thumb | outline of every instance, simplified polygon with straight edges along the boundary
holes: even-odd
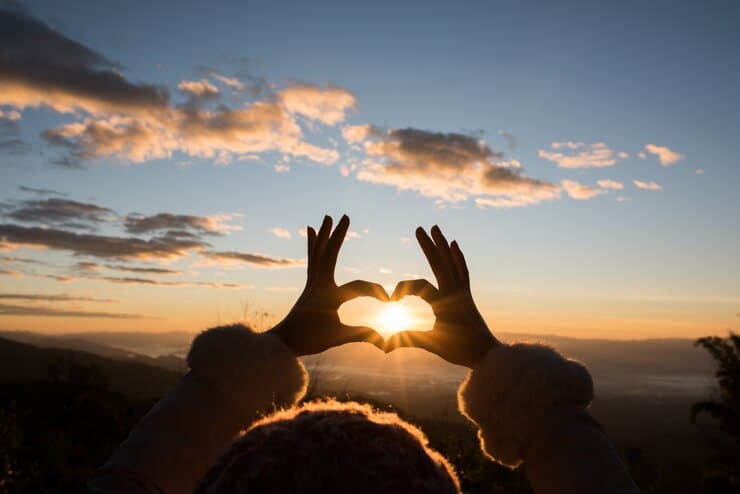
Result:
[[[394,334],[386,343],[385,352],[388,353],[398,348],[405,347],[411,347],[420,348],[436,354],[439,347],[438,343],[431,332],[427,331],[404,331]]]
[[[385,351],[385,340],[378,332],[371,328],[366,326],[355,326],[343,325],[343,327],[337,342],[335,346],[353,342],[367,342],[372,344],[380,349]]]

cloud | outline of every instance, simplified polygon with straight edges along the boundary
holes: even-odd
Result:
[[[624,183],[620,182],[609,179],[602,179],[597,181],[598,186],[604,189],[621,190],[624,188]]]
[[[296,259],[274,258],[262,254],[245,252],[231,251],[202,251],[201,255],[210,260],[225,264],[244,263],[259,267],[268,268],[288,268],[301,267],[305,266],[305,260],[301,259]]]
[[[290,239],[292,235],[291,235],[290,231],[287,230],[279,227],[275,227],[270,230],[270,231],[273,235],[279,238]]]
[[[638,180],[633,180],[634,185],[638,188],[641,189],[656,191],[662,189],[662,186],[654,181],[647,182]]]
[[[173,104],[166,88],[151,84],[130,82],[122,73],[119,65],[89,48],[57,32],[44,23],[24,13],[0,9],[0,95],[0,104],[14,108],[13,115],[26,108],[43,106],[71,116],[75,120],[44,131],[41,136],[50,144],[67,152],[59,163],[79,167],[80,161],[98,158],[113,158],[139,163],[155,159],[170,158],[176,152],[225,164],[230,162],[235,155],[273,151],[326,164],[335,163],[339,156],[337,151],[307,143],[296,116],[328,125],[338,124],[356,103],[354,96],[347,90],[334,86],[320,87],[304,83],[293,84],[270,94],[264,101],[254,101],[232,109],[223,105],[212,111],[203,108],[203,103],[218,96],[218,88],[207,79],[181,82],[177,87],[189,97],[184,104]],[[213,79],[234,88],[243,86],[235,79],[212,73]],[[6,142],[6,147],[23,144],[16,140]]]
[[[44,261],[22,257],[11,256],[7,256],[3,255],[4,256],[0,256],[0,262],[11,262],[18,263],[39,265],[48,266],[49,264]]]
[[[200,99],[210,99],[217,98],[220,94],[219,89],[208,81],[207,79],[202,79],[198,81],[190,81],[186,80],[182,81],[178,84],[178,89],[192,97]]]
[[[121,75],[119,66],[91,49],[62,35],[42,22],[22,12],[0,9],[0,46],[4,46],[0,53],[0,104],[20,109],[31,107],[47,106],[59,112],[68,113],[80,110],[93,114],[114,113],[123,111],[127,113],[149,113],[167,110],[168,94],[164,88],[153,85],[132,83]]]
[[[86,228],[109,221],[115,217],[115,213],[110,209],[94,204],[75,201],[56,197],[44,199],[23,201],[18,206],[3,214],[8,218],[25,223],[36,223],[46,225],[58,225],[73,228]]]
[[[356,144],[360,143],[372,135],[378,132],[372,125],[355,125],[351,126],[347,126],[342,129],[342,136],[349,144]]]
[[[171,231],[169,235],[180,237],[191,236],[191,234],[208,235],[222,235],[230,231],[242,229],[239,227],[226,224],[226,221],[233,219],[235,215],[224,215],[202,216],[166,213],[158,213],[149,216],[134,214],[127,215],[124,221],[124,227],[127,232],[137,234],[164,231]]]
[[[0,150],[12,155],[25,153],[29,148],[28,144],[18,137],[19,131],[17,123],[20,119],[20,113],[16,111],[4,111],[0,109]]]
[[[278,173],[282,174],[290,172],[291,169],[289,165],[286,165],[278,164],[274,166],[274,170]]]
[[[702,168],[697,168],[695,171],[695,175],[703,175],[705,172],[706,171]]]
[[[119,157],[137,163],[159,158],[169,158],[177,147],[177,141],[164,129],[129,116],[112,116],[108,118],[87,118],[82,121],[62,125],[42,132],[42,138],[51,144],[69,150],[73,158],[80,160],[109,156]]]
[[[32,193],[41,196],[49,196],[49,195],[62,197],[66,197],[68,195],[54,190],[41,188],[37,188],[20,185],[18,189],[24,192]]]
[[[248,61],[245,59],[236,60],[241,67],[237,73],[233,75],[227,75],[219,70],[212,67],[202,66],[195,67],[196,72],[223,85],[236,92],[246,92],[254,95],[258,95],[269,92],[274,87],[263,77],[255,76],[249,73],[246,66]]]
[[[63,317],[86,318],[121,319],[139,319],[148,317],[140,314],[119,313],[105,312],[93,312],[77,310],[70,310],[45,307],[16,305],[0,303],[0,316],[20,316],[43,317]]]
[[[617,156],[621,159],[627,159],[629,158],[629,154],[628,153],[624,151],[621,151],[617,153]]]
[[[356,100],[353,94],[345,89],[334,86],[329,86],[322,88],[309,84],[301,83],[289,87],[280,92],[278,97],[283,107],[291,114],[299,114],[327,125],[336,125],[344,120],[347,112],[356,106]]]
[[[279,151],[290,156],[303,157],[322,164],[332,164],[339,159],[338,151],[314,145],[304,141],[301,126],[276,102],[254,102],[241,109],[233,110],[222,106],[216,111],[208,111],[192,107],[174,110],[171,118],[165,121],[151,122],[128,116],[113,116],[106,118],[91,118],[46,130],[41,136],[49,143],[69,150],[73,156],[82,159],[113,157],[139,163],[154,159],[170,158],[175,152],[181,152],[189,156],[215,160],[222,164],[228,164],[234,155]]]
[[[555,151],[538,150],[538,156],[544,159],[555,162],[558,167],[571,169],[584,168],[597,168],[614,166],[617,162],[613,152],[604,142],[599,142],[588,145],[580,142],[566,141],[551,143],[551,149]]]
[[[357,172],[357,179],[364,181],[395,186],[398,190],[412,190],[424,196],[438,199],[444,202],[459,202],[475,196],[478,206],[509,207],[528,205],[559,197],[561,189],[558,185],[524,176],[519,162],[505,162],[501,153],[492,150],[485,142],[465,134],[433,132],[410,128],[390,130],[384,133],[373,131],[364,145],[369,159],[365,160]]]
[[[41,276],[50,279],[54,280],[60,283],[70,283],[76,280],[76,278],[72,276],[62,275],[46,274],[48,275],[37,275],[33,274],[33,276]]]
[[[648,152],[657,156],[659,161],[662,166],[668,166],[676,164],[680,160],[684,159],[684,155],[674,151],[664,146],[660,146],[653,144],[648,144],[644,147]]]
[[[119,271],[137,273],[141,273],[163,275],[175,275],[182,274],[182,271],[163,268],[151,267],[142,267],[119,265],[105,264],[104,267],[108,269]]]
[[[165,281],[146,278],[132,277],[96,276],[90,276],[85,279],[109,282],[119,284],[137,284],[153,286],[180,287],[199,287],[223,289],[238,289],[251,288],[251,286],[234,283],[219,283],[195,281]]]
[[[245,85],[236,77],[229,77],[219,73],[212,73],[212,77],[220,82],[225,85],[235,90],[240,91],[245,89]]]
[[[85,261],[77,262],[76,266],[75,266],[77,270],[85,272],[98,272],[100,267],[97,263],[93,262]]]
[[[84,296],[79,296],[64,294],[35,294],[13,293],[0,293],[0,300],[19,300],[32,301],[55,302],[93,302],[110,303],[117,302],[117,300]]]
[[[18,122],[21,118],[21,113],[17,111],[13,110],[8,111],[4,111],[0,108],[0,120],[4,120],[10,122]]]
[[[0,241],[11,247],[17,247],[28,246],[68,251],[76,255],[84,255],[103,258],[120,259],[172,259],[185,256],[191,251],[202,249],[210,245],[198,239],[185,239],[167,235],[156,236],[149,239],[133,237],[118,237],[81,233],[53,228],[27,227],[11,224],[0,224]]]
[[[578,200],[587,200],[604,193],[604,190],[585,185],[573,180],[562,180],[561,185],[570,198]]]

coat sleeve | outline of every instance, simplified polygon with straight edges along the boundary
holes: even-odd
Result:
[[[515,344],[499,346],[491,350],[468,376],[459,389],[458,402],[461,412],[480,427],[478,434],[484,453],[494,461],[513,468],[523,463],[530,485],[537,494],[564,493],[639,493],[617,452],[603,431],[586,410],[593,397],[593,383],[588,370],[579,362],[565,359],[553,349],[542,345]]]
[[[90,491],[97,494],[128,493],[191,493],[227,443],[257,418],[278,408],[292,406],[305,394],[307,379],[305,368],[289,349],[276,337],[266,334],[258,334],[241,325],[210,329],[195,337],[187,358],[191,371],[146,414],[114,452],[106,464],[93,476],[88,485]]]

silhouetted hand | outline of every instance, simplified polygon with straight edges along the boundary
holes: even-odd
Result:
[[[417,295],[430,304],[436,319],[432,331],[406,331],[395,334],[386,342],[386,353],[401,347],[418,347],[434,353],[452,363],[473,368],[492,347],[501,343],[492,335],[476,307],[471,294],[469,274],[464,257],[456,241],[450,246],[438,227],[434,226],[431,231],[434,242],[420,226],[416,231],[416,236],[437,280],[439,288],[435,288],[430,282],[424,279],[399,281],[390,299],[396,301],[408,295]]]
[[[332,218],[326,215],[318,233],[311,227],[307,228],[308,248],[308,273],[306,287],[286,318],[268,332],[277,336],[298,356],[319,353],[332,347],[351,342],[369,342],[384,350],[384,340],[381,335],[371,328],[363,326],[349,326],[341,323],[336,310],[344,303],[359,296],[369,296],[385,302],[389,300],[388,294],[381,285],[361,280],[356,280],[340,286],[335,285],[334,274],[338,254],[349,227],[350,220],[345,214],[332,234]]]

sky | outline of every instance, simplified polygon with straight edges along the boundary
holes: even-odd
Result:
[[[736,2],[334,2],[0,1],[0,328],[58,333],[84,331],[192,331],[244,319],[266,328],[287,313],[305,283],[306,225],[318,226],[325,214],[351,216],[351,232],[338,259],[337,282],[365,279],[383,284],[390,292],[399,280],[433,275],[414,239],[414,228],[437,224],[462,247],[471,270],[474,297],[493,331],[560,335],[584,338],[690,338],[736,330],[740,323],[740,170],[736,140],[740,129],[740,5]],[[378,302],[360,300],[346,304],[340,314],[347,323],[377,322]],[[431,327],[429,308],[418,301],[408,301],[417,328]]]

